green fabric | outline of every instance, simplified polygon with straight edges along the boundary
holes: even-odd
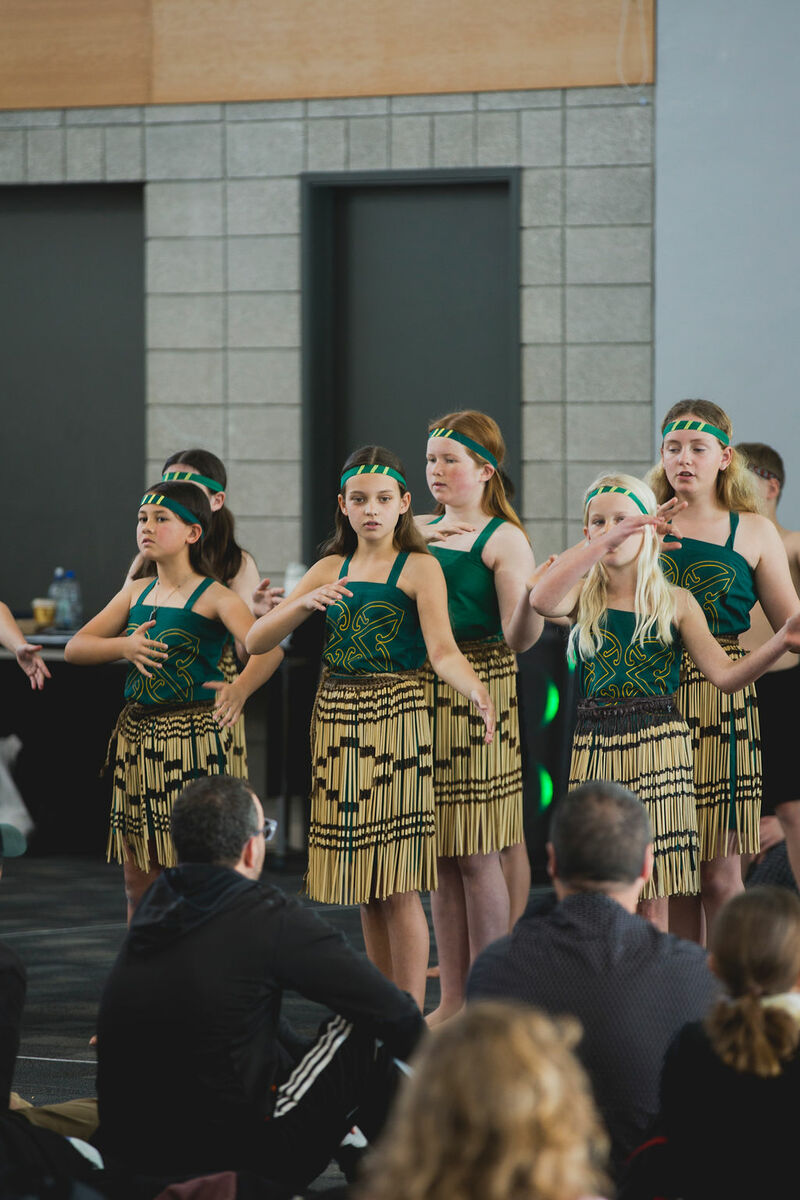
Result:
[[[487,461],[496,469],[498,468],[497,458],[488,449],[466,435],[448,427],[439,427],[429,431],[428,438],[449,438],[462,444]]]
[[[146,600],[157,580],[147,586],[131,609],[126,634],[130,634],[140,625],[154,617],[156,624],[147,632],[150,640],[166,642],[169,654],[162,667],[152,670],[152,678],[147,678],[132,666],[127,675],[124,694],[126,699],[145,705],[170,705],[195,701],[213,701],[215,692],[201,686],[204,682],[225,681],[218,664],[229,632],[221,622],[207,618],[192,611],[195,600],[215,581],[205,578],[182,608],[166,606],[154,609]]]
[[[648,509],[641,499],[630,489],[619,486],[604,485],[600,487],[596,488],[587,495],[585,503],[586,508],[593,498],[599,495],[609,493],[618,493],[628,497],[633,501],[644,515],[648,515]]]
[[[200,526],[202,540],[204,533],[200,520],[187,508],[175,500],[160,493],[145,493],[140,503],[140,508],[145,505],[152,505],[166,508],[172,511],[182,519],[187,524]]]
[[[409,552],[400,552],[396,558],[386,583],[348,581],[347,587],[353,594],[329,606],[326,613],[326,642],[323,658],[332,674],[337,676],[378,674],[419,669],[426,659],[426,649],[420,626],[416,603],[396,585]],[[350,564],[349,558],[343,562],[339,577],[346,575]]]
[[[705,541],[684,537],[680,548],[661,553],[661,567],[670,583],[691,590],[704,612],[711,632],[716,636],[735,636],[750,628],[750,611],[757,600],[753,571],[749,563],[732,548],[740,514],[730,513],[730,534],[723,547]]]
[[[346,482],[351,478],[361,475],[379,475],[391,477],[396,480],[400,484],[403,491],[407,491],[407,484],[402,474],[390,467],[380,464],[363,464],[348,470],[343,473],[340,479],[340,488],[343,492]]]
[[[600,651],[591,659],[585,661],[578,657],[579,682],[581,697],[607,701],[610,705],[621,700],[651,696],[671,695],[676,692],[679,684],[682,647],[677,631],[673,626],[673,642],[668,646],[655,637],[646,638],[643,646],[633,642],[636,614],[625,610],[607,609],[603,623],[604,640]]]
[[[171,481],[180,482],[188,482],[198,485],[203,485],[210,491],[217,493],[225,491],[224,485],[218,481],[194,471],[182,471],[166,470],[162,475],[162,482],[167,482]]]
[[[730,437],[725,431],[709,423],[696,420],[676,420],[666,425],[661,436],[663,440],[670,432],[682,430],[708,433],[717,438],[725,446],[730,445]]]
[[[482,640],[502,637],[502,627],[493,571],[482,562],[482,550],[494,531],[504,523],[503,518],[495,517],[488,522],[469,551],[454,550],[435,542],[428,547],[442,567],[447,585],[449,617],[456,641]]]

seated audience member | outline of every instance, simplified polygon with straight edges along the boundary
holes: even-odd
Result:
[[[476,960],[468,980],[467,999],[504,998],[525,1002],[553,1015],[572,1014],[584,1028],[577,1052],[591,1080],[597,1105],[612,1138],[612,1161],[617,1168],[629,1152],[642,1141],[658,1110],[658,1086],[664,1055],[676,1032],[688,1021],[704,1016],[718,992],[701,947],[661,932],[636,914],[637,901],[652,868],[652,835],[646,809],[630,791],[613,783],[598,781],[582,785],[563,798],[554,809],[547,853],[555,895],[533,899],[510,935],[489,946]]]
[[[298,1190],[322,1171],[354,1123],[369,1137],[382,1120],[397,1072],[390,1056],[406,1059],[425,1027],[417,1007],[313,911],[259,881],[265,854],[264,811],[246,781],[215,775],[191,782],[174,806],[171,828],[180,865],[164,872],[145,893],[102,994],[98,1024],[98,1093],[100,1125],[96,1139],[109,1166],[157,1177],[178,1178],[231,1170],[248,1171]],[[307,1053],[289,1050],[280,1022],[282,991],[288,987],[334,1011]]]
[[[673,1165],[673,1185],[662,1192],[689,1200],[753,1198],[797,1194],[797,1118],[800,1111],[800,897],[782,888],[756,887],[731,899],[721,910],[711,931],[711,967],[723,983],[727,996],[719,1001],[702,1023],[688,1024],[678,1035],[666,1058],[662,1080],[661,1123],[667,1138],[667,1154]]]
[[[580,1032],[572,1020],[556,1023],[524,1006],[489,1002],[469,1007],[435,1030],[412,1061],[412,1077],[405,1082],[381,1138],[366,1159],[357,1191],[358,1200],[535,1200],[578,1200],[606,1186],[603,1169],[609,1142],[598,1118],[586,1076],[570,1049]]]

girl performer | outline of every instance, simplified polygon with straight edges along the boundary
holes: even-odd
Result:
[[[730,693],[758,676],[789,648],[800,649],[800,613],[758,651],[744,659],[731,661],[709,632],[703,613],[691,592],[671,586],[660,569],[658,536],[670,534],[669,518],[681,507],[675,498],[658,511],[655,496],[645,483],[628,475],[604,475],[587,490],[584,506],[585,541],[559,556],[535,586],[530,601],[545,615],[570,615],[575,622],[570,649],[577,654],[581,694],[570,769],[570,788],[590,779],[613,779],[634,791],[646,805],[653,825],[654,872],[643,894],[642,912],[665,930],[669,895],[697,893],[699,886],[699,860],[689,731],[676,703],[682,646],[716,686]]]
[[[675,497],[686,505],[680,517],[682,544],[662,556],[662,567],[670,583],[691,589],[700,604],[712,633],[730,659],[741,657],[737,636],[749,627],[750,610],[758,599],[775,631],[800,607],[791,579],[786,552],[774,525],[759,512],[751,474],[732,444],[731,420],[719,406],[703,400],[685,400],[672,407],[664,419],[661,463],[648,477],[661,504]],[[697,666],[685,660],[677,702],[691,730],[701,858],[701,896],[709,924],[725,899],[742,889],[740,854],[759,850],[761,770],[757,705],[753,685],[731,696],[722,694]],[[683,901],[674,906],[672,926],[676,932],[700,940],[701,914],[699,902]]]
[[[83,665],[125,659],[131,663],[125,686],[126,703],[114,731],[113,795],[107,856],[123,862],[130,912],[162,866],[176,865],[169,824],[173,802],[189,780],[207,774],[245,775],[243,757],[235,753],[231,731],[248,696],[269,678],[282,658],[279,650],[249,663],[235,682],[226,683],[218,666],[225,640],[230,636],[244,642],[253,618],[238,595],[212,578],[202,541],[211,524],[211,510],[204,491],[190,483],[169,481],[152,487],[142,500],[138,513],[137,544],[141,556],[156,566],[155,578],[128,581],[107,606],[72,637],[65,649],[65,660]],[[217,693],[213,700],[208,698],[209,687]]]
[[[484,744],[480,723],[449,686],[428,669],[423,677],[433,718],[439,888],[430,898],[439,959],[442,1003],[429,1019],[432,1025],[448,1018],[462,1007],[469,964],[486,945],[508,932],[509,896],[498,851],[507,850],[524,870],[511,870],[512,883],[522,875],[513,904],[515,922],[527,903],[530,875],[522,828],[522,782],[515,651],[524,651],[536,642],[545,622],[529,605],[526,581],[535,569],[532,549],[520,520],[507,499],[501,469],[506,449],[497,423],[489,415],[469,410],[446,415],[431,424],[427,449],[427,483],[437,503],[437,515],[418,519],[445,574],[451,623],[457,644],[491,694],[497,712],[497,733],[491,747]]]
[[[173,453],[165,461],[162,473],[162,482],[186,482],[194,484],[205,493],[211,507],[211,525],[204,539],[203,550],[212,576],[237,593],[256,616],[268,610],[281,598],[283,588],[271,588],[269,578],[259,582],[259,572],[253,557],[237,543],[235,536],[235,519],[226,504],[227,474],[224,464],[214,453],[201,448],[192,448]],[[247,661],[243,646],[229,638],[225,643],[219,666],[227,683],[235,683],[238,673],[237,655],[242,662]],[[132,580],[153,577],[156,571],[155,563],[138,553],[129,570],[128,578]],[[242,757],[244,775],[247,775],[244,719],[242,715],[231,729],[235,754]]]
[[[276,645],[314,611],[326,611],[325,668],[315,702],[312,726],[312,802],[307,890],[311,898],[328,903],[360,904],[364,938],[369,958],[423,1007],[429,933],[417,890],[436,888],[436,853],[430,724],[419,672],[427,654],[435,670],[479,709],[490,742],[494,727],[494,708],[488,692],[457,648],[449,626],[444,578],[415,526],[401,462],[387,449],[370,445],[350,455],[342,472],[335,533],[322,548],[322,555],[285,601],[257,621],[247,638],[247,649],[255,655]]]

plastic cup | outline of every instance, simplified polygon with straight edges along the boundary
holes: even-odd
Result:
[[[56,614],[56,601],[48,597],[33,599],[32,605],[34,620],[38,628],[44,628],[52,626],[54,622]]]

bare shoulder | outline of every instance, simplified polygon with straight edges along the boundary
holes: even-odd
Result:
[[[137,579],[128,579],[125,583],[120,591],[119,595],[126,595],[131,605],[137,603],[141,596],[149,587],[155,583],[157,576],[150,576]]]
[[[512,558],[516,560],[522,555],[530,555],[532,551],[531,545],[525,533],[517,526],[510,521],[506,521],[493,532],[487,542],[482,556],[487,565],[505,565],[506,560]]]
[[[414,588],[419,587],[444,578],[441,566],[433,554],[415,551],[411,551],[404,563],[401,578],[402,582],[407,583]]]
[[[311,588],[330,582],[338,578],[345,560],[344,555],[325,555],[312,565],[301,582]]]

